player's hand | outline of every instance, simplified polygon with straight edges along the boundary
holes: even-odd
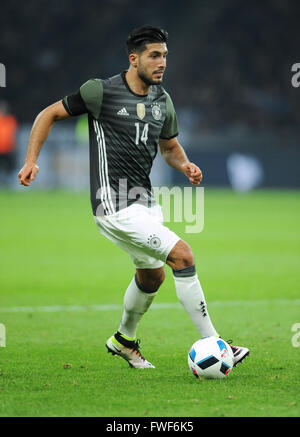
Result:
[[[25,164],[18,174],[18,177],[20,185],[29,186],[31,182],[35,179],[37,174],[39,170],[39,166],[34,163],[25,163]]]
[[[184,165],[184,172],[185,174],[188,178],[190,182],[194,185],[200,185],[201,182],[203,177],[202,172],[198,166],[193,163],[190,162],[190,163]]]

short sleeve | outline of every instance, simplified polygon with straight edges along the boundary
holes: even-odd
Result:
[[[67,112],[71,115],[80,115],[85,113],[89,113],[96,119],[98,119],[100,114],[103,96],[103,90],[102,81],[99,79],[90,79],[82,85],[78,91],[65,97],[62,102]]]
[[[62,101],[63,105],[65,109],[68,113],[69,115],[74,116],[85,114],[87,111],[85,104],[81,96],[79,91],[64,97]]]
[[[164,123],[160,134],[160,138],[163,139],[168,139],[166,140],[176,137],[178,134],[178,125],[177,116],[174,108],[173,103],[168,93],[165,92],[166,96],[166,115]]]

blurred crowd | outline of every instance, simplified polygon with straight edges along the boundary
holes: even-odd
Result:
[[[171,94],[176,107],[185,121],[199,131],[210,132],[217,128],[244,128],[284,130],[298,126],[300,122],[299,90],[291,86],[291,66],[300,60],[299,54],[300,42],[299,32],[300,4],[298,0],[255,0],[243,2],[239,0],[195,1],[174,1],[110,0],[64,1],[29,0],[22,2],[12,0],[1,4],[0,29],[0,61],[6,65],[7,75],[7,87],[0,90],[3,98],[9,102],[19,122],[31,122],[41,109],[76,89],[90,77],[105,77],[116,74],[129,66],[124,46],[127,35],[132,28],[148,23],[161,26],[169,32],[169,47],[168,68],[164,85]]]
[[[9,105],[4,101],[0,101],[0,186],[8,184],[10,182],[9,177],[11,173],[16,167],[16,138],[17,128],[18,124],[16,118],[10,113],[9,109]]]

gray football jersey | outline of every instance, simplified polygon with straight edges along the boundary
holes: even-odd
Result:
[[[80,87],[80,95],[85,104],[89,122],[90,154],[90,182],[92,207],[94,215],[109,215],[137,201],[148,206],[154,203],[151,184],[149,176],[154,159],[157,153],[159,138],[170,139],[178,135],[178,126],[176,114],[170,97],[161,85],[152,85],[148,95],[137,95],[128,87],[124,72],[108,79],[90,79]],[[68,96],[63,99],[64,105],[71,115],[73,110],[69,105]]]

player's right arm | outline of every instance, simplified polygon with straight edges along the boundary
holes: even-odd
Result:
[[[30,134],[28,147],[24,165],[18,174],[19,183],[25,186],[29,186],[30,184],[35,178],[39,169],[38,165],[36,163],[39,154],[42,146],[49,134],[54,122],[68,118],[70,115],[66,110],[61,100],[47,107],[41,112],[38,115],[35,120]]]
[[[20,171],[18,175],[19,181],[21,185],[28,186],[34,180],[39,169],[36,163],[40,151],[42,146],[49,134],[54,122],[65,119],[71,116],[76,116],[88,113],[96,119],[99,117],[102,102],[103,92],[102,83],[100,79],[90,79],[82,85],[78,91],[65,97],[62,101],[57,102],[49,106],[39,114],[34,122],[30,135],[28,148],[24,166]]]

